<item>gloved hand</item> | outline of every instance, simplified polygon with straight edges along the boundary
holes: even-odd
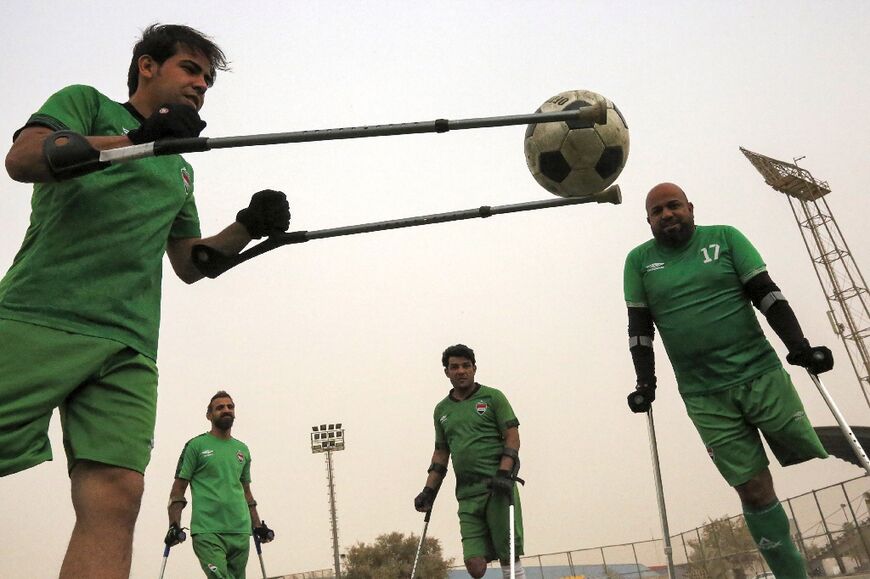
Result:
[[[261,519],[261,526],[253,528],[253,532],[258,538],[261,543],[266,543],[271,542],[274,538],[275,534],[273,530],[268,528],[265,521]]]
[[[419,512],[427,512],[431,510],[434,504],[434,501],[437,495],[436,491],[430,487],[426,486],[417,496],[414,500],[415,509]]]
[[[257,192],[253,195],[248,207],[239,211],[235,219],[244,226],[252,239],[259,239],[265,235],[285,232],[289,227],[290,216],[289,205],[286,196],[283,192],[268,189]]]
[[[499,469],[490,481],[490,487],[493,494],[499,494],[508,497],[512,496],[515,483],[510,471],[502,469]]]
[[[806,346],[791,352],[787,355],[786,359],[789,364],[803,367],[813,374],[820,374],[828,371],[832,369],[834,364],[833,356],[831,350],[824,346],[810,347],[807,343]]]
[[[652,403],[655,399],[655,386],[646,384],[638,384],[635,389],[627,396],[628,405],[632,412],[637,413],[644,413],[650,410]]]
[[[178,138],[190,138],[197,137],[207,124],[201,120],[196,110],[190,106],[178,104],[165,104],[160,107],[137,128],[126,133],[129,140],[135,144],[146,143],[169,137]]]
[[[171,547],[186,541],[186,534],[182,528],[175,523],[172,523],[169,528],[165,537],[164,542],[167,546]]]

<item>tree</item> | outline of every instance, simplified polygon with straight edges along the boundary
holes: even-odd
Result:
[[[360,542],[351,547],[347,554],[347,566],[346,579],[381,579],[387,577],[410,577],[417,548],[420,538],[412,534],[406,537],[403,533],[393,532],[377,537],[373,544],[369,545]],[[417,579],[446,579],[449,567],[453,564],[453,559],[445,560],[439,539],[427,537],[422,547],[417,566],[416,575]]]
[[[725,517],[712,520],[700,530],[700,541],[690,539],[685,542],[691,551],[688,556],[690,570],[695,576],[716,579],[745,576],[745,570],[761,569],[761,558],[758,553],[755,543],[746,527],[743,517],[731,519]]]

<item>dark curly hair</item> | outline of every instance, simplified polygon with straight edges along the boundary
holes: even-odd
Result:
[[[456,357],[461,357],[470,360],[473,365],[476,365],[475,355],[473,350],[469,347],[463,344],[458,344],[447,347],[442,354],[442,364],[446,369],[448,366],[448,361],[451,356]]]
[[[212,412],[212,403],[215,399],[222,398],[228,398],[232,400],[232,396],[224,390],[220,390],[214,394],[211,398],[209,403],[207,407],[207,412]]]
[[[228,61],[221,48],[216,45],[210,38],[193,28],[182,25],[162,25],[156,23],[145,29],[141,38],[134,47],[127,82],[130,97],[136,92],[139,83],[138,72],[138,59],[144,55],[150,55],[156,62],[161,64],[178,52],[179,46],[184,47],[193,52],[199,52],[206,56],[211,64],[211,83],[213,84],[217,70],[229,70]]]

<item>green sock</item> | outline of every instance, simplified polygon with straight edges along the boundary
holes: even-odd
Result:
[[[807,579],[807,573],[803,558],[796,547],[790,535],[788,518],[780,502],[777,501],[756,511],[744,510],[744,515],[748,529],[756,543],[760,552],[777,579]]]

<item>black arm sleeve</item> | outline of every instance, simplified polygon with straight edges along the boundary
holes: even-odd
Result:
[[[628,307],[628,331],[630,342],[630,351],[637,378],[638,384],[656,385],[654,351],[652,347],[652,341],[655,332],[652,317],[648,308],[638,307]]]
[[[749,280],[744,285],[745,291],[755,307],[762,311],[771,327],[787,348],[791,352],[808,348],[809,344],[791,307],[781,294],[779,289],[767,272],[761,272]],[[762,307],[763,300],[768,296],[778,294],[778,298],[764,311]]]

